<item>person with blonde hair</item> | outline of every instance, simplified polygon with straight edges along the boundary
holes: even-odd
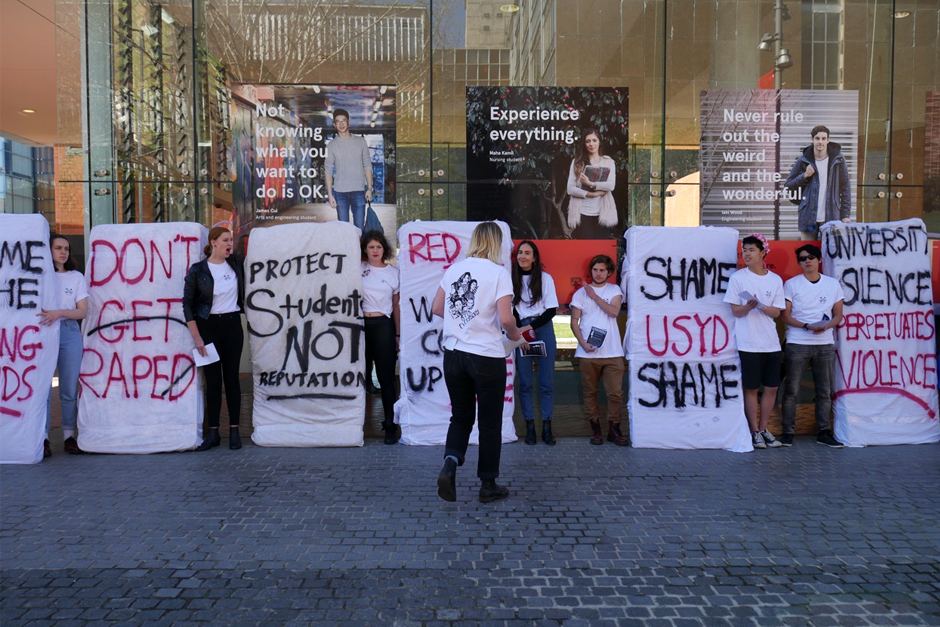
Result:
[[[479,421],[479,455],[477,473],[482,483],[478,498],[484,503],[507,498],[509,490],[495,482],[499,474],[503,406],[507,373],[506,364],[507,350],[503,342],[503,330],[513,342],[522,339],[512,312],[513,287],[509,271],[500,264],[503,234],[495,222],[482,222],[474,229],[467,258],[454,264],[445,272],[432,304],[433,314],[443,318],[442,345],[444,349],[444,376],[451,402],[452,414],[446,440],[444,462],[438,477],[438,496],[447,501],[456,501],[456,468],[463,464],[475,418]]]

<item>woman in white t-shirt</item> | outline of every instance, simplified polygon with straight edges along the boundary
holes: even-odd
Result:
[[[611,229],[618,224],[617,208],[612,194],[616,185],[616,164],[612,158],[603,154],[602,140],[596,128],[585,128],[575,158],[570,165],[567,183],[567,192],[569,196],[568,215],[568,227],[573,230],[573,237],[580,239],[604,239],[612,236]]]
[[[451,403],[452,413],[446,441],[444,462],[438,478],[438,494],[443,500],[456,501],[455,475],[457,466],[463,464],[476,414],[478,419],[479,437],[478,475],[482,483],[479,493],[480,502],[490,502],[508,497],[508,489],[495,483],[499,470],[503,406],[506,384],[506,358],[509,352],[504,345],[502,331],[514,342],[522,338],[512,313],[512,282],[509,272],[501,264],[502,231],[495,222],[482,222],[473,230],[467,258],[454,264],[445,272],[432,304],[433,314],[443,318],[444,377]]]
[[[542,343],[545,354],[538,354],[530,350],[516,349],[516,369],[518,380],[517,397],[520,401],[526,425],[525,443],[531,445],[536,444],[536,439],[533,376],[533,366],[538,368],[539,404],[542,416],[542,439],[548,446],[556,443],[552,433],[553,393],[556,340],[552,323],[558,304],[553,278],[548,273],[543,271],[538,248],[534,242],[526,240],[517,245],[512,271],[514,313],[518,325],[528,341]]]
[[[206,345],[213,344],[220,359],[202,367],[205,378],[206,420],[208,425],[202,442],[195,450],[204,451],[220,445],[220,418],[223,382],[229,417],[229,449],[236,450],[242,447],[239,430],[241,395],[239,367],[244,340],[241,318],[244,299],[244,277],[241,261],[236,259],[232,233],[226,227],[216,226],[209,231],[208,244],[204,250],[207,258],[192,264],[184,280],[183,314],[197,350],[203,356],[207,355]]]
[[[368,231],[361,237],[363,296],[362,300],[364,314],[366,363],[374,363],[380,386],[384,416],[383,427],[385,444],[395,444],[401,439],[400,427],[394,422],[394,405],[397,398],[395,383],[395,368],[400,326],[399,291],[399,273],[395,266],[388,263],[391,256],[391,250],[384,234],[378,231]]]
[[[63,235],[52,235],[50,242],[58,292],[58,309],[42,311],[39,315],[41,325],[50,325],[59,321],[60,329],[57,366],[63,435],[65,452],[72,454],[82,453],[77,442],[78,387],[83,345],[80,323],[86,316],[88,292],[83,274],[79,272],[70,255],[70,243]],[[44,458],[51,455],[49,432],[51,420],[51,389],[47,404],[46,437],[44,441]]]

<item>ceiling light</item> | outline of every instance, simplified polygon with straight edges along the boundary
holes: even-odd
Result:
[[[32,114],[36,112],[34,109],[26,108],[25,108],[21,110],[22,113],[27,114]]]
[[[144,24],[140,29],[142,33],[148,37],[152,37],[160,31],[157,28],[150,24]]]
[[[373,121],[374,122],[370,122],[370,127],[374,128],[376,125],[377,124]]]
[[[169,24],[173,24],[175,21],[173,17],[164,9],[161,8],[161,18],[164,23]]]
[[[319,94],[321,91],[320,87],[317,85],[313,85],[312,88],[315,94]]]
[[[894,17],[897,19],[901,19],[909,17],[911,15],[911,11],[903,10],[899,10],[895,12]]]
[[[519,4],[515,3],[506,3],[499,6],[499,11],[506,13],[512,13],[519,12],[520,8]]]
[[[382,96],[383,95],[387,92],[388,87],[384,85],[380,87],[379,92]]]

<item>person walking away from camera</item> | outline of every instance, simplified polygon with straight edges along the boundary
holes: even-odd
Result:
[[[537,368],[539,402],[542,418],[542,441],[551,446],[556,443],[552,430],[554,373],[556,350],[556,339],[552,322],[558,306],[558,302],[553,277],[542,269],[539,250],[534,242],[526,240],[517,245],[512,271],[514,316],[527,341],[538,341],[544,344],[544,355],[526,355],[523,349],[516,349],[515,361],[518,383],[517,392],[526,426],[525,443],[531,445],[536,444],[533,374],[533,368]]]
[[[817,240],[819,233],[819,227],[826,222],[836,220],[851,221],[851,191],[847,166],[839,144],[830,140],[830,133],[827,127],[818,124],[811,131],[812,144],[804,148],[792,167],[784,186],[791,191],[802,190],[798,211],[798,226],[803,240]]]
[[[590,444],[603,445],[603,439],[598,401],[599,385],[602,380],[607,398],[607,415],[608,431],[607,440],[619,446],[627,446],[628,440],[622,429],[625,406],[623,380],[626,367],[622,340],[617,322],[623,298],[620,287],[607,282],[614,271],[614,261],[607,255],[597,255],[591,259],[588,267],[591,283],[581,288],[573,295],[571,305],[571,328],[578,343],[575,355],[579,360],[585,416],[589,422],[592,433]]]
[[[207,355],[206,344],[214,344],[220,360],[202,367],[205,378],[205,400],[207,427],[202,443],[195,450],[204,451],[220,445],[220,418],[223,382],[229,417],[229,449],[236,450],[242,447],[239,430],[241,395],[239,376],[239,366],[244,340],[241,320],[244,298],[244,278],[242,266],[233,254],[233,238],[230,230],[217,225],[210,230],[207,245],[204,250],[207,257],[191,266],[185,278],[183,300],[183,313],[197,350],[202,357]]]
[[[399,274],[397,267],[388,263],[391,256],[391,249],[383,233],[371,230],[361,237],[362,260],[363,304],[365,331],[365,344],[367,363],[374,363],[379,382],[384,415],[383,426],[385,444],[396,444],[401,438],[400,426],[394,423],[394,405],[397,398],[395,383],[395,367],[400,335]]]
[[[351,211],[354,225],[362,231],[365,221],[366,203],[372,201],[373,187],[372,165],[366,140],[361,136],[351,134],[349,130],[350,123],[349,114],[345,109],[338,108],[333,111],[333,123],[338,135],[327,144],[327,154],[324,165],[325,183],[329,205],[337,211],[337,220],[348,223]]]
[[[742,239],[742,254],[745,266],[731,275],[723,301],[730,304],[735,321],[734,334],[740,358],[745,411],[751,432],[754,449],[778,448],[782,444],[767,430],[768,420],[774,405],[781,376],[782,356],[775,320],[781,313],[785,305],[783,283],[780,277],[766,268],[764,260],[770,249],[765,236],[755,233]],[[759,396],[763,386],[763,397]]]
[[[57,366],[59,394],[61,406],[61,420],[64,442],[64,452],[71,454],[82,454],[77,442],[78,392],[83,346],[80,324],[87,314],[87,302],[88,292],[84,276],[78,269],[71,256],[69,241],[62,235],[53,235],[50,239],[50,246],[55,272],[54,276],[59,309],[42,311],[39,315],[41,325],[50,326],[59,320],[60,326]],[[44,458],[51,456],[52,452],[49,438],[52,390],[50,390],[47,401],[46,434],[44,445]]]
[[[452,414],[447,434],[444,461],[438,477],[438,496],[447,501],[456,501],[456,468],[463,464],[476,414],[478,420],[479,442],[478,476],[482,483],[478,494],[481,503],[507,498],[510,490],[496,483],[499,473],[503,406],[506,387],[506,358],[509,352],[505,347],[502,331],[514,342],[522,338],[512,312],[512,280],[508,271],[501,265],[502,232],[495,222],[484,222],[477,225],[472,234],[467,258],[454,264],[445,272],[432,304],[432,314],[443,318],[444,377],[451,403]]]
[[[817,442],[837,449],[844,445],[834,438],[831,416],[833,379],[835,359],[834,330],[842,322],[844,294],[840,283],[835,279],[820,273],[821,250],[816,245],[808,244],[797,249],[795,254],[803,273],[788,280],[784,285],[785,305],[784,320],[787,325],[785,354],[786,360],[786,377],[783,401],[783,434],[780,439],[784,446],[792,446],[795,429],[796,404],[803,372],[807,365],[811,365],[815,391],[815,415],[817,426]]]

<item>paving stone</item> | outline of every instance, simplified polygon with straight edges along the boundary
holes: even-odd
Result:
[[[791,449],[739,455],[718,451],[659,451],[590,446],[584,439],[562,439],[556,447],[505,445],[500,476],[513,493],[507,501],[484,506],[476,501],[475,448],[458,474],[458,503],[441,503],[434,488],[441,447],[387,447],[371,440],[358,449],[267,449],[248,445],[237,453],[220,449],[204,453],[145,456],[54,456],[40,466],[0,466],[0,625],[101,621],[164,624],[227,620],[247,624],[522,624],[803,625],[940,624],[940,449],[937,445],[830,450],[801,437]]]

